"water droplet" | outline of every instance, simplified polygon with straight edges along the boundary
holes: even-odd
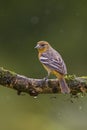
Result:
[[[37,96],[34,96],[34,99],[37,99]]]

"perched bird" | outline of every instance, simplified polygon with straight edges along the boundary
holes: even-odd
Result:
[[[48,79],[48,77],[50,74],[51,73],[55,75],[59,80],[59,82],[62,94],[63,93],[70,93],[70,91],[69,87],[68,87],[66,82],[64,78],[64,75],[68,74],[67,73],[66,65],[65,64],[61,56],[56,50],[52,48],[50,44],[46,41],[39,41],[36,46],[35,48],[37,48],[39,53],[38,56],[39,59],[42,64],[47,71],[48,73],[47,77],[44,79]]]

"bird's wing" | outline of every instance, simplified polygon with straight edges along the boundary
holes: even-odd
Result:
[[[53,54],[49,53],[51,54],[47,53],[43,53],[40,57],[40,59],[41,63],[42,63],[52,70],[54,70],[62,74],[67,74],[66,66],[62,58],[59,53],[58,54],[57,52]],[[54,56],[54,54],[55,54],[55,55]]]

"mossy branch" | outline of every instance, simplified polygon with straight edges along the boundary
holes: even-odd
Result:
[[[17,90],[18,94],[21,94],[19,93],[24,92],[30,94],[32,96],[37,96],[39,94],[46,94],[61,93],[58,80],[56,79],[49,79],[48,82],[46,82],[42,79],[38,79],[28,78],[24,76],[20,75],[8,70],[6,70],[2,68],[0,68],[0,85],[5,86],[3,87],[11,88],[15,90]],[[67,83],[69,88],[70,88],[71,92],[69,92],[73,95],[76,95],[78,93],[86,93],[87,91],[87,76],[81,77],[77,77],[74,75],[69,75],[65,77],[65,79]]]

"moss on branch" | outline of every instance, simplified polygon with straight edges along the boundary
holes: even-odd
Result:
[[[20,75],[11,71],[3,69],[4,68],[0,68],[0,85],[5,86],[3,87],[11,88],[15,90],[17,90],[18,94],[21,94],[19,93],[24,92],[30,94],[32,96],[37,96],[39,94],[46,94],[61,93],[59,85],[58,79],[50,79],[46,82],[42,79],[38,79],[28,78],[22,75]],[[66,81],[71,91],[70,93],[73,95],[75,95],[79,93],[86,93],[87,91],[87,76],[77,77],[74,75],[67,75],[65,78]]]

